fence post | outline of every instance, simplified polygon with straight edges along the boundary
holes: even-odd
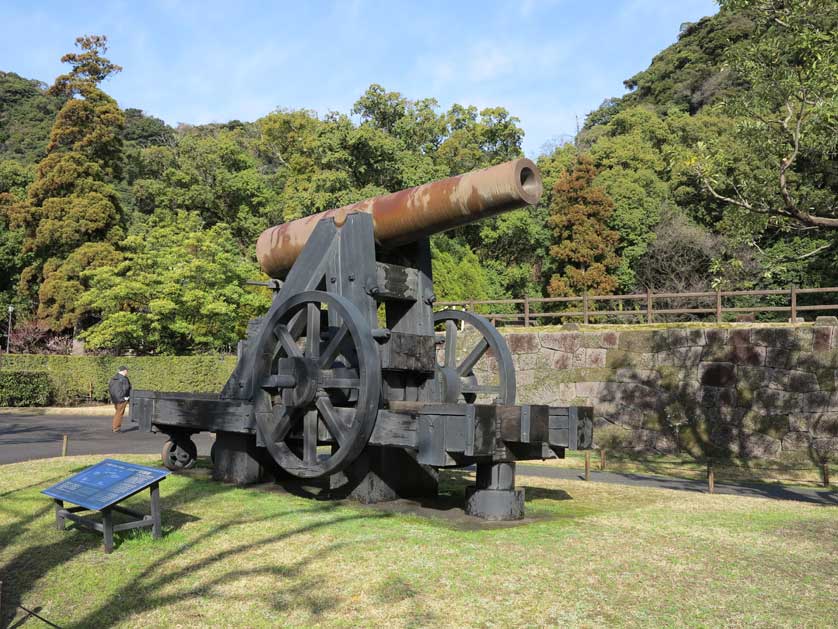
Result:
[[[829,468],[829,464],[827,460],[822,463],[822,478],[824,487],[829,487],[830,485]]]
[[[603,448],[601,448],[600,453],[600,468],[603,473],[606,469],[606,450]]]
[[[792,285],[791,288],[790,303],[791,301],[791,323],[797,323],[797,289],[795,285]]]
[[[716,292],[716,301],[715,306],[716,322],[721,324],[722,320],[722,304],[721,289],[717,287]]]
[[[652,295],[651,290],[647,287],[646,296],[647,318],[647,323],[653,323],[653,316],[652,311],[653,307],[652,300]]]
[[[62,457],[66,457],[67,456],[68,448],[68,435],[64,433],[62,441],[61,455]]]
[[[712,463],[708,461],[707,476],[709,493],[712,494],[714,493],[715,478],[714,477],[714,470],[712,466]]]
[[[588,295],[587,290],[583,293],[583,324],[589,324],[588,299]]]
[[[590,481],[590,460],[591,462],[590,450],[585,450],[585,471],[584,476],[586,481]]]
[[[529,299],[528,295],[524,295],[524,326],[529,328],[530,322],[530,306]]]

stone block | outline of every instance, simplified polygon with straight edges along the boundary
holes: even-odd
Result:
[[[783,348],[770,347],[766,349],[765,365],[768,367],[784,369],[788,367],[792,362],[794,358],[794,354],[790,350]]]
[[[522,371],[517,369],[515,376],[517,385],[521,386],[533,384],[535,379],[535,372],[532,370],[528,370]]]
[[[690,342],[689,331],[684,329],[669,329],[667,335],[667,339],[669,348],[679,348],[696,344]]]
[[[572,368],[573,358],[572,354],[559,351],[553,351],[548,355],[548,359],[552,368],[555,369],[568,369]]]
[[[623,350],[635,352],[652,352],[666,349],[667,342],[666,341],[665,333],[658,333],[651,331],[623,331],[620,335],[618,347]]]
[[[751,345],[751,328],[745,328],[743,329],[734,329],[730,331],[729,338],[729,344],[735,346],[747,346]]]
[[[538,367],[540,355],[536,354],[514,354],[514,360],[516,371],[523,371],[536,369]]]
[[[624,368],[651,369],[655,368],[655,354],[649,353],[641,353],[633,352],[617,349],[608,349],[606,357],[606,367],[613,369]]]
[[[725,329],[704,329],[705,337],[705,345],[712,346],[718,346],[727,344],[729,330]]]
[[[812,414],[792,413],[788,415],[788,428],[790,432],[801,432],[809,430],[810,422],[811,418],[817,416]]]
[[[745,365],[758,366],[764,364],[766,352],[766,348],[750,345],[733,345],[730,354],[730,361],[738,365]]]
[[[751,408],[757,411],[769,414],[774,414],[789,413],[805,409],[803,400],[805,396],[810,394],[799,395],[784,391],[766,388],[762,388],[754,391],[753,402],[752,400]]]
[[[811,431],[814,436],[818,438],[829,438],[838,437],[838,413],[830,412],[817,416],[811,423]]]
[[[579,347],[573,354],[573,359],[572,363],[574,368],[582,368],[586,367],[586,359],[587,351],[584,347]]]
[[[704,348],[701,346],[686,346],[673,348],[669,351],[659,352],[655,354],[655,366],[697,367],[699,363],[703,360]]]
[[[700,381],[702,385],[718,387],[733,386],[736,382],[736,378],[734,366],[730,363],[702,363],[699,367]]]
[[[781,446],[783,451],[795,451],[806,450],[810,447],[811,441],[810,435],[805,432],[790,432],[782,438]]]
[[[618,347],[619,337],[619,333],[612,331],[602,333],[602,343],[601,347],[607,349],[614,348]]]
[[[647,370],[628,368],[621,368],[614,371],[613,379],[615,382],[630,383],[640,383],[649,386],[655,386],[659,384],[661,379],[661,375],[659,371],[655,370]]]
[[[540,350],[540,345],[538,335],[534,333],[521,333],[517,334],[510,334],[505,337],[510,351],[514,354],[526,354],[535,353]]]
[[[798,410],[804,413],[819,413],[827,411],[831,406],[831,393],[820,391],[815,391],[801,395],[800,406]]]
[[[791,327],[787,327],[783,328],[774,328],[773,346],[798,351],[801,349],[801,343],[795,329]]]
[[[794,330],[794,346],[797,351],[802,352],[813,352],[813,337],[814,329],[811,327],[799,327]]]
[[[733,407],[737,405],[738,399],[736,390],[728,387],[722,387],[702,386],[696,399],[702,407],[707,408]]]
[[[771,347],[775,346],[775,328],[756,328],[752,330],[751,339],[751,343],[756,346],[767,347]]]
[[[592,401],[598,399],[604,387],[604,383],[600,382],[577,382],[575,389],[577,397],[585,398]]]
[[[539,340],[542,346],[549,349],[556,350],[568,353],[574,353],[581,345],[581,334],[577,332],[557,333],[553,332],[539,333]]]
[[[832,339],[834,331],[834,327],[815,327],[813,331],[813,352],[825,352],[832,348]]]
[[[581,347],[588,348],[600,348],[602,343],[602,334],[597,332],[588,332],[581,335],[580,339],[580,343]]]
[[[818,391],[820,388],[816,375],[811,373],[791,370],[772,370],[772,377],[768,387],[796,393],[804,393]]]
[[[606,365],[607,350],[599,348],[589,348],[585,350],[586,354],[584,367],[605,367]]]
[[[742,435],[744,444],[741,454],[747,457],[758,458],[774,458],[778,456],[782,449],[782,444],[780,440],[771,437],[760,433],[753,433],[748,435]]]
[[[833,327],[838,326],[838,317],[834,316],[817,316],[813,325],[818,326],[831,326]]]

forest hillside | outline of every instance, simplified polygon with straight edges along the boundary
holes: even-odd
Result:
[[[244,282],[261,277],[253,256],[256,237],[265,227],[370,197],[519,157],[524,130],[513,113],[500,106],[479,109],[464,102],[443,110],[431,94],[414,100],[373,83],[349,110],[318,115],[314,111],[278,109],[257,120],[173,128],[138,109],[122,109],[107,92],[108,78],[122,69],[108,55],[106,36],[85,36],[62,58],[68,71],[48,84],[0,70],[0,305],[14,305],[19,350],[66,352],[72,338],[82,338],[90,349],[147,354],[215,351],[233,347],[251,318],[266,310],[271,295]],[[550,148],[536,158],[546,181],[540,205],[432,238],[437,298],[456,300],[617,292],[838,286],[838,161],[838,12],[831,0],[721,0],[718,14],[682,26],[677,42],[659,53],[646,69],[625,80],[626,95],[607,99],[587,117],[574,140]]]

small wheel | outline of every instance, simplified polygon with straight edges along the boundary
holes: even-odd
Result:
[[[197,460],[197,448],[193,441],[187,438],[187,439],[175,441],[170,439],[164,444],[162,452],[162,460],[165,467],[173,471],[178,471],[192,468],[195,464]]]
[[[437,361],[436,372],[439,401],[450,403],[474,403],[479,396],[489,396],[493,403],[511,405],[515,403],[516,393],[515,371],[512,355],[503,337],[487,318],[465,311],[447,310],[434,313],[434,324],[444,327],[444,337],[440,338],[443,348],[443,359]],[[497,383],[479,383],[474,371],[479,362],[490,351],[497,365]],[[460,351],[465,339],[475,345],[468,351]],[[458,322],[464,323],[464,331],[458,329]],[[469,328],[476,330],[476,345],[474,335]]]
[[[254,377],[259,386],[254,400],[257,425],[267,449],[279,466],[292,475],[302,478],[314,478],[328,476],[344,469],[357,458],[368,441],[376,420],[380,400],[381,372],[377,346],[367,321],[353,303],[341,296],[320,291],[310,291],[294,295],[272,312],[259,340],[265,359],[255,370]],[[330,446],[330,455],[317,453],[319,445]]]

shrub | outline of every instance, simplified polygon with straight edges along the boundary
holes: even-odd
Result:
[[[71,405],[89,401],[108,402],[108,382],[121,364],[129,368],[129,377],[134,388],[176,392],[219,392],[233,370],[236,360],[234,356],[219,355],[122,357],[102,356],[20,355],[3,355],[3,369],[45,372],[51,381],[54,402],[59,405]]]
[[[45,406],[50,404],[52,388],[49,376],[45,371],[17,370],[0,370],[0,406]]]

